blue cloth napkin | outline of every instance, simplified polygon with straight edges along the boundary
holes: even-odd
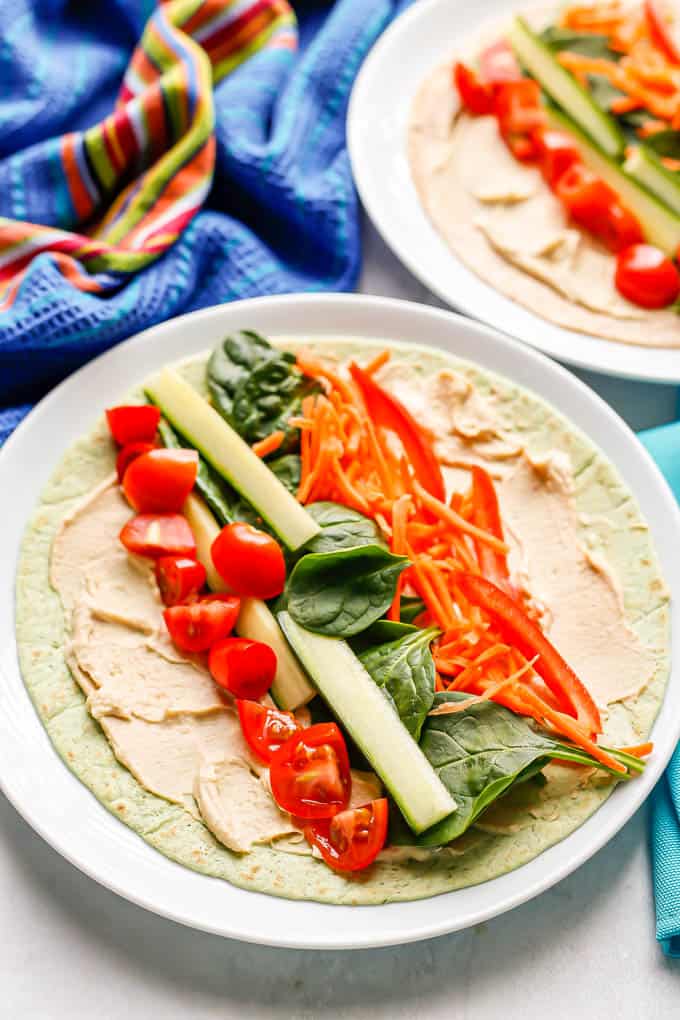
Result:
[[[664,776],[658,784],[652,797],[651,814],[651,841],[657,928],[657,937],[665,953],[672,957],[680,957],[680,746],[676,751]],[[653,429],[640,433],[640,438],[664,473],[676,497],[680,500],[680,421],[676,424]]]
[[[354,286],[360,267],[359,212],[346,149],[345,124],[347,101],[358,68],[375,39],[408,0],[339,0],[334,5],[316,0],[293,2],[298,21],[298,49],[266,47],[248,58],[214,86],[216,161],[213,187],[203,207],[164,256],[103,295],[76,289],[49,253],[35,255],[11,305],[0,311],[0,444],[35,401],[57,381],[120,340],[161,321],[198,308],[242,298],[295,291],[348,290]],[[114,109],[126,67],[155,4],[153,0],[91,0],[80,6],[63,0],[0,0],[0,217],[55,224],[53,179],[43,153],[61,134],[93,126]],[[25,166],[40,166],[40,172],[28,173]],[[44,207],[44,221],[34,214]]]

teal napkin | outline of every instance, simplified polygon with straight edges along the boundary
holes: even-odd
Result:
[[[657,938],[667,956],[680,958],[680,747],[678,747],[664,775],[652,795],[651,840],[654,890],[656,908]],[[641,432],[639,437],[661,469],[680,502],[680,422],[674,424]]]

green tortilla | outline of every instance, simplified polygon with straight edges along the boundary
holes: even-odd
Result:
[[[61,521],[74,505],[113,470],[114,451],[102,416],[92,431],[68,450],[49,481],[23,540],[16,584],[18,650],[25,683],[57,753],[108,810],[164,855],[194,870],[245,888],[289,898],[341,904],[370,904],[423,898],[489,880],[529,861],[581,825],[611,793],[615,785],[600,774],[574,781],[574,770],[551,765],[551,780],[543,786],[530,782],[502,800],[450,849],[427,854],[426,860],[384,860],[354,877],[340,876],[319,860],[262,846],[241,857],[217,842],[205,826],[182,808],[146,791],[115,757],[104,734],[86,710],[84,695],[70,673],[63,654],[67,635],[61,603],[48,581],[50,548]],[[610,706],[605,719],[606,744],[635,744],[647,738],[662,699],[669,671],[669,600],[648,532],[634,500],[615,469],[591,441],[537,396],[498,376],[435,349],[392,344],[394,358],[409,365],[414,381],[448,367],[470,379],[482,394],[492,392],[502,423],[516,432],[533,455],[557,446],[569,455],[574,471],[577,509],[583,520],[583,539],[596,544],[621,582],[627,621],[643,643],[654,652],[656,669],[640,696]],[[334,355],[366,357],[385,345],[375,341],[325,341]],[[181,371],[199,386],[205,361],[201,358],[185,363]]]

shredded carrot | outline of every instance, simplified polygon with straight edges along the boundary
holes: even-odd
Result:
[[[365,366],[364,371],[372,376],[375,373],[389,361],[391,355],[388,350],[384,350],[377,355]]]
[[[464,533],[468,534],[499,552],[508,553],[508,546],[494,536],[471,524],[448,506],[425,490],[415,478],[413,484],[414,493],[425,507],[435,516],[451,525],[455,529]]]
[[[283,442],[286,434],[281,430],[277,430],[258,442],[252,444],[251,448],[258,457],[263,458],[279,449]]]
[[[533,668],[533,662],[527,661],[520,669],[508,676],[499,678],[481,694],[472,696],[465,701],[455,702],[446,702],[428,713],[432,716],[460,712],[475,704],[491,700],[504,689],[517,681]]]
[[[414,557],[411,557],[415,583],[420,594],[428,609],[439,626],[445,631],[449,624],[444,608],[441,605],[437,596],[433,588],[421,561]]]
[[[312,377],[325,379],[340,392],[347,403],[352,404],[356,404],[356,399],[354,391],[350,383],[344,380],[339,374],[332,370],[322,363],[306,358],[302,354],[298,354],[296,361],[298,367],[304,374]]]
[[[528,708],[533,709],[532,713],[537,720],[547,722],[551,725],[560,733],[582,748],[607,767],[615,772],[626,773],[625,767],[593,741],[573,718],[552,708],[529,688],[523,687],[521,691],[521,700],[525,702]]]
[[[637,134],[640,138],[644,139],[653,135],[661,131],[667,130],[669,126],[668,122],[664,120],[654,119],[650,118],[637,129]]]
[[[615,114],[624,114],[641,108],[643,105],[642,101],[638,98],[626,96],[613,100],[610,105],[610,111]]]
[[[680,170],[680,160],[674,158],[668,157],[661,157],[661,163],[665,168],[675,172]]]
[[[423,565],[428,574],[430,582],[444,611],[446,620],[446,627],[455,620],[455,616],[452,599],[449,590],[436,566],[431,559],[424,559]]]
[[[413,501],[411,496],[407,494],[403,494],[393,502],[392,513],[392,527],[393,531],[392,540],[392,552],[398,555],[405,555],[407,550],[408,541],[407,536],[407,527],[408,521],[413,505]]]

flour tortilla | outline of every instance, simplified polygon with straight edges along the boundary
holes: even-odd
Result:
[[[22,546],[16,586],[18,648],[25,683],[54,747],[69,768],[113,814],[166,856],[194,870],[245,888],[289,898],[344,904],[369,904],[422,898],[489,880],[529,861],[583,823],[612,792],[612,784],[601,775],[552,766],[552,782],[542,789],[530,783],[503,800],[451,848],[419,860],[402,860],[398,847],[366,873],[353,878],[342,877],[316,859],[261,846],[240,857],[219,844],[204,825],[185,810],[146,791],[116,759],[101,729],[87,712],[83,694],[67,668],[64,651],[66,634],[61,603],[47,581],[51,543],[62,519],[84,495],[111,472],[114,454],[103,418],[92,431],[68,450],[44,490],[40,505],[28,525]],[[605,733],[610,743],[638,743],[647,736],[658,710],[669,671],[669,625],[668,598],[648,532],[634,500],[614,468],[594,445],[541,399],[501,378],[429,347],[392,344],[393,358],[410,367],[414,383],[446,368],[458,371],[492,399],[502,424],[517,431],[531,453],[538,454],[557,447],[567,453],[573,465],[583,541],[603,554],[622,585],[626,618],[642,642],[653,651],[657,668],[640,697],[611,705],[605,715]],[[338,356],[366,358],[384,346],[384,342],[337,340],[304,341]],[[181,371],[196,385],[203,376],[204,358],[185,364]]]
[[[584,232],[579,231],[579,262],[563,274],[563,282],[571,285],[578,276],[585,290],[593,290],[593,277],[601,277],[598,285],[610,306],[618,308],[617,317],[582,305],[555,289],[557,281],[549,261],[544,259],[539,271],[553,277],[553,286],[532,274],[531,270],[514,264],[476,223],[488,212],[463,182],[491,182],[501,167],[513,167],[519,190],[535,189],[534,203],[536,224],[566,227],[568,223],[561,205],[535,168],[519,164],[509,153],[501,139],[492,118],[476,118],[462,112],[450,75],[454,58],[474,61],[484,47],[502,36],[510,19],[509,15],[485,24],[478,33],[462,41],[447,63],[436,68],[423,83],[414,100],[408,134],[408,154],[411,172],[421,203],[433,225],[457,257],[478,276],[495,289],[546,320],[575,331],[625,343],[655,347],[680,347],[680,322],[674,308],[657,311],[644,310],[622,299],[613,285],[615,259]],[[536,31],[556,20],[558,8],[541,6],[522,13]],[[522,202],[514,209],[506,205],[508,230],[521,209]],[[517,232],[524,244],[530,234],[525,226]]]

